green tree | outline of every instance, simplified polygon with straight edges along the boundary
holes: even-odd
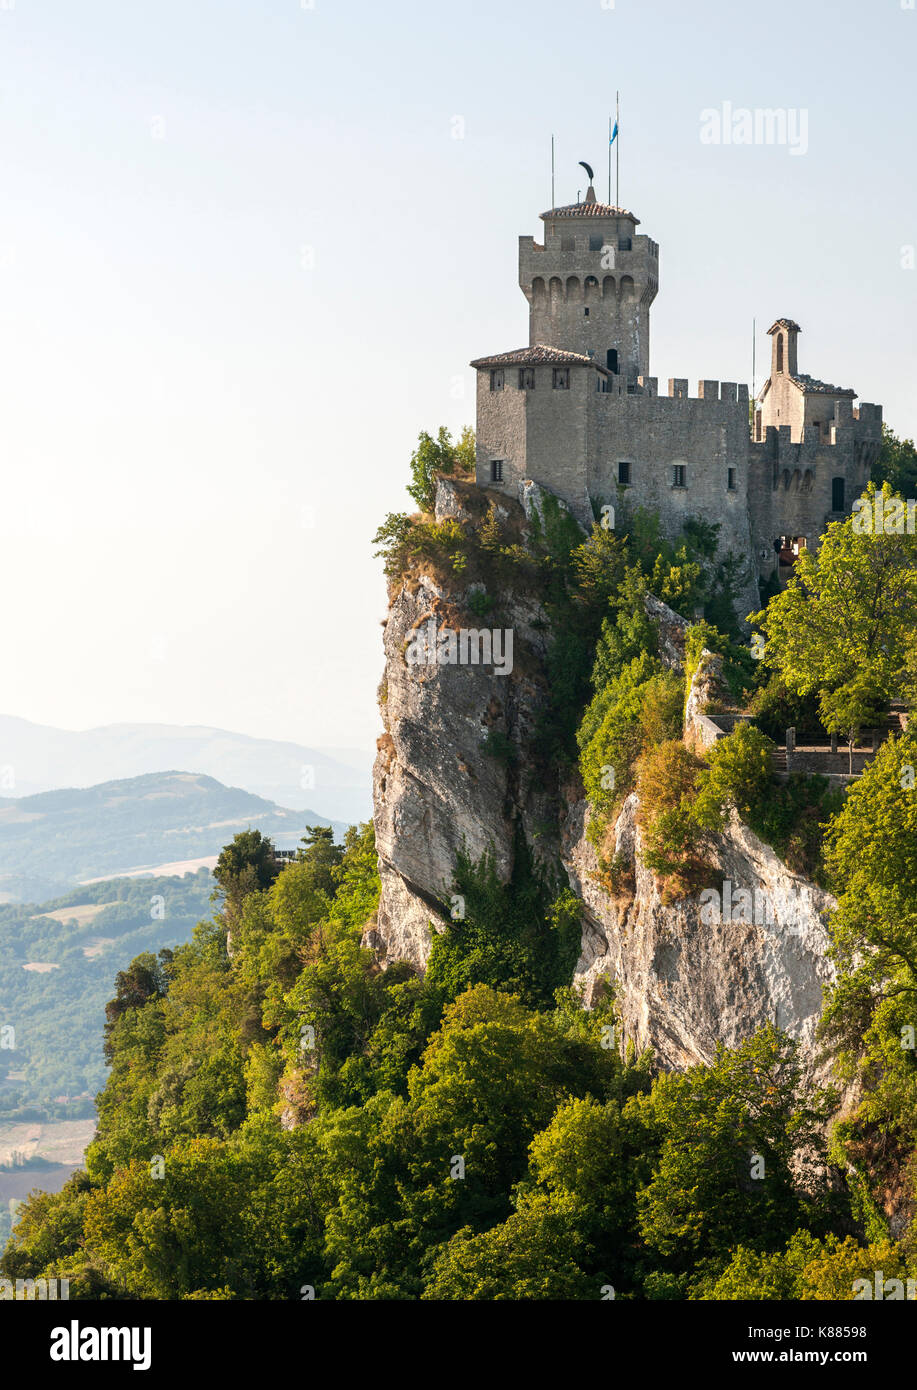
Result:
[[[475,437],[472,428],[467,425],[462,431],[457,441],[453,441],[450,430],[441,426],[435,439],[424,430],[420,433],[417,447],[411,458],[411,471],[412,481],[406,490],[423,512],[431,512],[434,506],[437,475],[441,473],[451,474],[457,471],[461,474],[473,474],[475,466]]]
[[[719,1049],[712,1065],[691,1068],[685,1075],[661,1075],[650,1097],[641,1102],[648,1120],[656,1121],[661,1138],[660,1156],[650,1183],[639,1192],[637,1200],[642,1237],[674,1269],[688,1270],[701,1259],[725,1260],[739,1242],[757,1250],[779,1248],[800,1224],[806,1206],[800,1186],[811,1173],[823,1144],[818,1139],[818,1123],[825,1118],[827,1098],[807,1097],[797,1043],[769,1025],[736,1050]]]
[[[224,897],[224,912],[230,922],[236,917],[247,894],[269,887],[279,871],[272,841],[255,828],[236,834],[230,845],[223,848],[212,873]]]
[[[569,982],[580,948],[582,930],[580,900],[543,866],[536,863],[521,830],[516,836],[514,864],[509,882],[500,882],[492,856],[486,852],[476,864],[462,850],[457,856],[452,895],[443,909],[444,929],[435,933],[427,969],[427,981],[448,1001],[473,985],[484,984],[517,994],[526,1004],[543,1007],[551,1002],[558,987]]]
[[[882,443],[878,459],[872,470],[872,481],[880,487],[887,482],[894,492],[908,499],[917,498],[917,449],[913,440],[900,440],[884,422],[882,428]]]
[[[789,688],[803,695],[811,691],[831,693],[860,677],[885,699],[895,690],[917,627],[917,537],[883,530],[857,530],[857,516],[828,525],[818,552],[802,551],[788,585],[764,610],[749,619],[766,634],[764,661],[782,676]],[[864,506],[873,507],[876,489],[872,483],[864,494]],[[891,488],[882,489],[886,505],[892,500]]]
[[[706,752],[708,767],[700,776],[698,795],[694,811],[699,823],[715,830],[722,825],[724,810],[734,809],[743,820],[748,821],[769,792],[773,778],[772,757],[774,745],[770,739],[752,724],[741,721],[727,737],[717,740]]]
[[[820,701],[820,712],[823,725],[829,733],[843,734],[848,744],[849,760],[849,772],[853,774],[853,758],[854,746],[864,727],[876,722],[880,716],[884,703],[881,690],[877,689],[870,671],[862,671],[836,689],[823,692]]]

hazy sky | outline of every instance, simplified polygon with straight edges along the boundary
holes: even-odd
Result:
[[[583,184],[579,158],[596,164],[604,197],[608,114],[622,89],[621,198],[661,247],[660,291],[653,310],[653,374],[750,380],[752,320],[757,317],[761,385],[771,320],[785,314],[801,322],[800,368],[880,402],[898,433],[915,434],[915,270],[902,268],[917,237],[913,106],[917,13],[895,0],[778,0],[754,9],[725,0],[477,0],[208,0],[0,0],[0,475],[0,553],[5,631],[1,712],[71,728],[129,720],[211,724],[302,743],[371,746],[380,727],[375,702],[386,595],[370,538],[386,511],[404,509],[408,459],[419,429],[474,422],[472,357],[527,342],[526,304],[516,284],[516,237],[536,233],[550,199],[549,136],[558,139],[558,202],[572,201]],[[702,144],[700,112],[727,103],[807,112],[808,148]]]

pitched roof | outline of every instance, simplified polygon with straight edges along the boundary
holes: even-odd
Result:
[[[858,394],[851,388],[841,388],[814,378],[805,374],[798,374],[789,378],[795,385],[807,393],[817,393],[849,396],[854,397]]]
[[[585,355],[540,344],[498,354],[494,354],[474,360],[469,364],[474,368],[498,368],[502,366],[549,365],[563,365],[591,367],[608,376],[607,370],[595,359]]]
[[[788,318],[778,318],[767,332],[771,335],[780,329],[788,330],[798,332],[802,331],[800,325],[794,321]]]
[[[548,210],[540,215],[541,220],[582,217],[603,218],[608,219],[626,218],[632,221],[635,225],[639,225],[640,221],[632,212],[620,207],[595,201],[586,200],[582,202],[556,207]]]
[[[820,381],[810,376],[797,374],[788,378],[796,387],[805,393],[823,394],[855,398],[858,394],[853,388],[841,388],[831,384]],[[768,376],[755,400],[761,401],[767,393],[773,384],[774,378]]]

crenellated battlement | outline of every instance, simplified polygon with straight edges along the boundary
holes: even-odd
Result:
[[[839,399],[834,404],[833,418],[827,421],[812,423],[803,427],[801,438],[793,441],[793,425],[767,425],[749,447],[761,457],[768,459],[786,459],[794,462],[810,460],[825,449],[837,449],[846,447],[875,445],[877,450],[881,446],[883,413],[881,405],[862,403],[857,410],[850,399]]]
[[[634,387],[639,376],[647,372],[649,360],[649,309],[659,290],[659,244],[637,231],[638,219],[626,209],[599,203],[591,186],[583,203],[553,208],[542,214],[545,230],[542,244],[530,236],[519,237],[519,285],[530,306],[530,344],[545,344],[590,356]]]
[[[675,539],[689,516],[716,526],[722,552],[754,557],[758,578],[784,577],[779,557],[817,543],[827,523],[846,514],[867,480],[882,443],[882,409],[871,402],[855,406],[856,391],[809,376],[799,368],[799,323],[784,315],[772,324],[771,373],[760,392],[750,430],[748,385],[733,380],[699,379],[694,394],[686,377],[661,381],[650,373],[650,308],[659,288],[659,245],[637,231],[638,219],[628,210],[598,202],[591,185],[584,201],[543,213],[544,241],[519,237],[519,282],[529,306],[529,348],[478,359],[478,482],[513,493],[529,478],[559,495],[586,527],[591,524],[595,499],[610,502],[624,515],[640,507],[658,517],[661,533]],[[759,601],[753,575],[742,598],[747,613]]]

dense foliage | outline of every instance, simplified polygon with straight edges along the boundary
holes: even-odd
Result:
[[[195,923],[207,912],[212,889],[211,877],[205,869],[185,877],[122,879],[90,884],[43,904],[0,904],[0,1024],[13,1027],[12,1046],[0,1047],[0,1119],[42,1119],[80,1114],[66,1097],[93,1096],[105,1080],[103,1045],[104,1008],[111,991],[113,962],[127,961],[137,953],[175,945],[186,939]]]
[[[72,1297],[298,1298],[309,1286],[326,1299],[600,1298],[610,1284],[620,1297],[702,1296],[711,1279],[728,1276],[737,1257],[775,1260],[801,1231],[815,1248],[830,1235],[839,1204],[817,1165],[824,1097],[806,1095],[794,1043],[772,1029],[682,1076],[654,1076],[649,1056],[621,1055],[611,996],[586,1013],[569,987],[553,989],[538,951],[514,953],[500,937],[508,900],[498,898],[490,867],[466,864],[458,875],[479,945],[462,973],[458,954],[422,979],[403,964],[382,971],[359,940],[378,893],[371,829],[352,829],[342,852],[319,834],[271,884],[244,894],[227,946],[225,910],[233,884],[227,877],[223,910],[176,950],[142,954],[119,977],[105,1026],[111,1074],[99,1104],[99,1129],[85,1166],[59,1194],[33,1196],[23,1208],[1,1267],[9,1278],[69,1276]],[[543,912],[544,888],[532,874],[529,922]],[[483,979],[505,969],[512,974],[513,993]],[[251,844],[230,858],[245,875]]]
[[[799,699],[840,720],[832,701],[864,662],[883,698],[906,687],[915,632],[913,549],[839,525],[756,620],[767,639],[763,664],[744,648],[732,603],[740,575],[733,557],[718,558],[716,528],[692,521],[677,545],[661,540],[655,519],[638,513],[618,535],[597,525],[589,538],[549,502],[526,538],[482,495],[479,525],[391,517],[380,534],[391,578],[417,565],[474,578],[477,608],[496,614],[508,585],[534,592],[550,619],[551,708],[536,737],[537,758],[579,759],[607,889],[622,889],[610,839],[622,798],[636,787],[644,858],[671,898],[694,892],[709,876],[713,844],[737,815],[802,872],[824,874],[838,897],[831,930],[837,974],[821,1029],[841,1083],[856,1081],[840,1120],[838,1091],[815,1086],[794,1041],[773,1026],[679,1074],[665,1074],[623,1038],[612,986],[598,987],[589,1010],[569,984],[580,942],[582,904],[518,836],[511,881],[502,883],[491,856],[457,856],[425,974],[402,962],[384,963],[362,943],[375,924],[379,885],[372,827],[352,827],[342,846],[322,827],[310,827],[298,860],[280,870],[258,831],[236,836],[217,863],[218,909],[183,945],[145,949],[119,972],[105,1011],[106,1081],[86,1165],[58,1194],[34,1194],[22,1209],[0,1269],[9,1278],[69,1276],[72,1297],[444,1300],[617,1299],[851,1299],[855,1279],[917,1277],[916,1243],[900,1213],[913,1209],[917,1159],[917,733],[890,738],[842,803],[817,779],[776,780],[767,725]],[[739,718],[733,731],[704,752],[681,737],[686,681],[663,664],[644,600],[650,590],[687,618],[687,680],[706,651],[719,654]],[[423,440],[414,461],[414,482],[426,513],[445,441]],[[833,647],[829,619],[837,602],[846,606]],[[517,750],[493,744],[485,752],[511,761]]]

